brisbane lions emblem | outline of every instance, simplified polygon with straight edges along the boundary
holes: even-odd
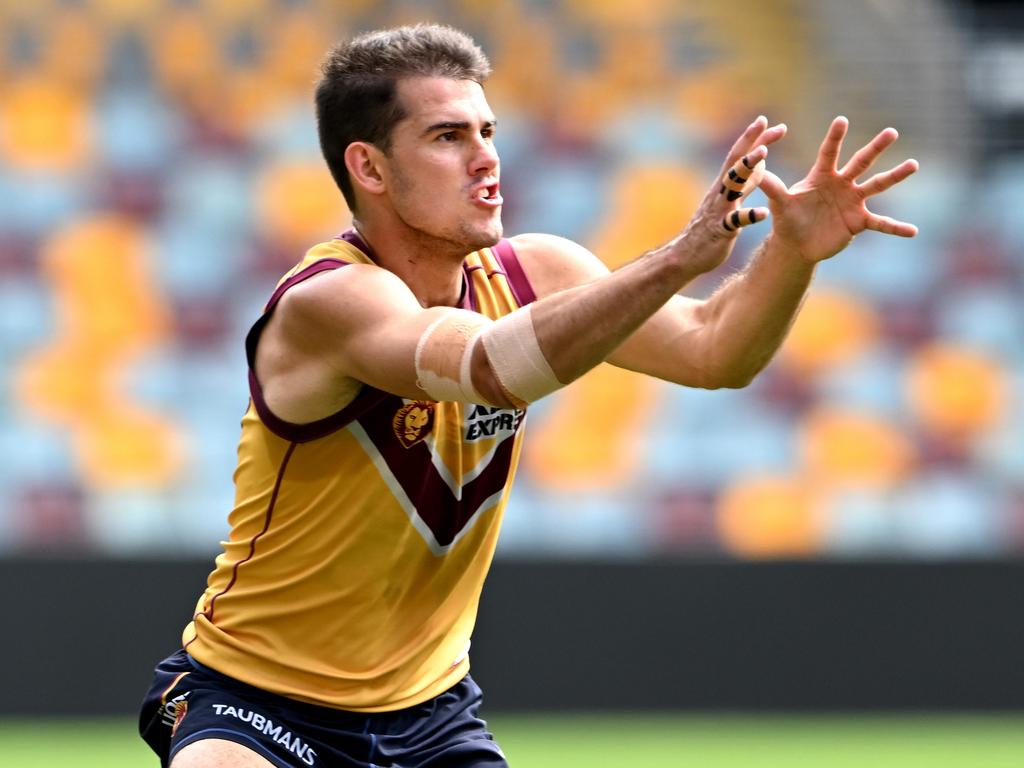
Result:
[[[422,441],[431,432],[433,425],[435,403],[426,401],[414,401],[406,404],[397,411],[393,419],[393,427],[395,435],[404,447],[408,449]]]
[[[181,699],[174,703],[174,721],[172,727],[171,733],[172,739],[175,735],[185,717],[188,709],[188,701]]]

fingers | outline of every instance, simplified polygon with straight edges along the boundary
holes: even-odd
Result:
[[[869,212],[864,229],[868,229],[886,234],[909,238],[917,235],[919,229],[914,225],[909,223],[896,220],[889,217],[877,215]]]
[[[754,144],[756,139],[764,132],[767,125],[767,118],[762,115],[757,117],[747,128],[744,132],[734,143],[730,149],[722,170],[732,165],[742,156],[747,153]]]
[[[776,174],[766,169],[759,185],[761,190],[770,200],[781,201],[789,194],[789,189]]]
[[[881,132],[870,142],[855,153],[839,172],[843,176],[850,180],[854,180],[870,168],[885,149],[892,145],[898,137],[898,132],[892,128],[886,128]]]
[[[787,126],[781,123],[771,127],[767,127],[767,118],[762,115],[757,117],[734,143],[730,149],[722,168],[723,173],[743,156],[750,153],[752,147],[760,145],[767,146],[781,139],[787,131]]]
[[[820,147],[814,167],[816,171],[835,172],[843,140],[846,135],[849,124],[847,118],[839,116],[833,120],[827,133]]]
[[[761,221],[767,218],[769,214],[768,208],[759,207],[757,208],[743,208],[733,211],[725,216],[722,220],[722,225],[725,230],[730,233],[736,232],[741,228]]]
[[[788,129],[786,123],[780,123],[764,130],[756,139],[754,143],[767,146],[779,140],[784,137]]]
[[[747,195],[757,187],[765,171],[765,161],[768,145],[777,141],[785,135],[787,128],[783,123],[768,128],[765,116],[758,116],[731,147],[724,166],[719,192],[731,204]],[[770,213],[766,207],[736,209],[727,212],[721,221],[722,228],[731,235],[735,235],[743,227],[766,219]]]
[[[758,186],[765,171],[765,157],[768,149],[761,145],[749,154],[739,159],[722,178],[719,193],[726,196],[727,200],[731,202],[746,196]]]
[[[907,178],[918,170],[919,166],[917,160],[909,159],[894,168],[886,172],[875,174],[857,186],[865,198],[876,195],[888,189]]]

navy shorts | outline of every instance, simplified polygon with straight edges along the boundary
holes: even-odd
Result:
[[[380,713],[359,713],[308,704],[260,690],[201,665],[180,650],[157,665],[154,681],[144,700],[140,716],[140,733],[166,767],[175,753],[188,744],[206,738],[226,739],[247,747],[281,768],[312,766],[320,768],[508,768],[508,764],[478,712],[483,697],[480,689],[468,675],[452,688],[433,699],[406,709]]]

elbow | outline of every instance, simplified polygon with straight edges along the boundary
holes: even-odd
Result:
[[[471,368],[472,372],[471,376],[474,387],[486,404],[504,409],[510,409],[523,408],[525,404],[516,400],[502,385],[494,371],[487,356],[485,347],[483,343],[477,344],[472,353]]]
[[[751,374],[740,376],[736,376],[723,380],[723,381],[719,388],[728,389],[743,389],[750,385],[756,376],[756,372]]]
[[[515,401],[504,389],[497,380],[496,378],[492,376],[479,383],[478,390],[485,403],[489,405],[504,409],[516,409],[525,407],[525,403]]]
[[[707,376],[701,384],[701,388],[710,390],[725,389],[742,389],[750,385],[762,368],[742,370],[735,369],[716,372]]]
[[[705,379],[709,382],[703,387],[710,389],[743,389],[750,385],[769,363],[771,355],[744,355],[741,359],[734,356],[730,359],[713,360],[705,370]]]

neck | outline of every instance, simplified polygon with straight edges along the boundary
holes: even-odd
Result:
[[[375,263],[395,274],[404,281],[423,307],[444,306],[456,306],[461,298],[463,287],[463,260],[467,254],[457,251],[448,241],[426,237],[419,233],[401,230],[395,227],[381,226],[369,219],[356,217],[353,221],[353,226],[372,251]]]

